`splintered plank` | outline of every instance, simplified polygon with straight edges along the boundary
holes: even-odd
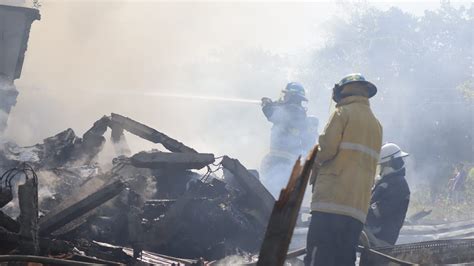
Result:
[[[39,231],[40,235],[46,235],[50,234],[76,219],[80,217],[90,211],[98,207],[119,194],[125,187],[125,185],[122,181],[118,180],[110,184],[104,186],[95,192],[80,200],[76,202],[70,206],[58,212],[50,213],[41,219],[39,225],[40,229]]]
[[[197,151],[170,137],[152,128],[138,122],[127,117],[118,114],[112,113],[111,116],[111,122],[118,124],[122,128],[133,134],[150,141],[154,143],[159,143],[163,145],[167,149],[172,152],[197,153]]]
[[[296,162],[287,185],[281,192],[277,201],[275,202],[260,251],[259,258],[257,265],[269,265],[280,266],[284,265],[289,246],[292,236],[308,181],[311,174],[318,149],[317,145],[311,152],[302,166],[300,157]]]

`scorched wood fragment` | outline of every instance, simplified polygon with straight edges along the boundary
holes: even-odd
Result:
[[[116,196],[125,188],[125,184],[121,181],[118,180],[113,183],[104,186],[100,189],[81,200],[75,203],[69,207],[61,211],[49,214],[40,220],[40,235],[46,235],[51,233],[59,229],[63,226],[76,219],[106,202]]]
[[[0,227],[2,227],[12,232],[18,233],[20,229],[20,224],[9,216],[0,211]]]
[[[230,172],[233,176],[233,178],[239,186],[244,192],[247,196],[248,202],[251,208],[259,211],[255,214],[256,218],[264,225],[266,225],[270,216],[275,200],[271,194],[256,177],[256,176],[249,172],[238,160],[230,158],[231,157],[224,156],[222,160],[222,166]]]

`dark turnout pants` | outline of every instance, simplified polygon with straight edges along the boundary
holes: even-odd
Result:
[[[307,253],[304,260],[306,266],[337,266],[354,265],[356,258],[356,249],[361,232],[363,228],[363,223],[349,216],[318,212],[312,212],[311,221],[307,237]]]

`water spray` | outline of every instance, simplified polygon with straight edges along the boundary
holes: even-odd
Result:
[[[259,100],[240,98],[233,98],[214,96],[205,96],[185,94],[165,93],[164,92],[138,91],[112,90],[102,90],[98,92],[105,93],[109,93],[129,95],[150,96],[156,97],[171,98],[176,98],[194,100],[218,101],[223,102],[248,103],[246,104],[261,104],[261,101]]]

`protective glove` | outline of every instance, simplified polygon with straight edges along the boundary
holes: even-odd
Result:
[[[370,207],[372,211],[372,212],[376,218],[380,218],[381,214],[380,215],[380,211],[377,205],[377,202],[375,202],[371,204]]]
[[[261,100],[261,105],[264,106],[273,102],[272,101],[271,99],[267,97],[263,97]]]

